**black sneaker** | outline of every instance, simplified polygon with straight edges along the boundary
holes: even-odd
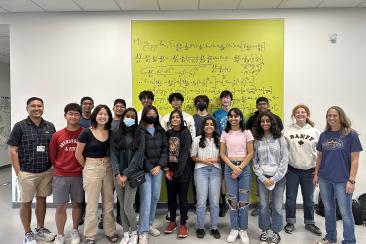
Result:
[[[196,233],[197,238],[201,238],[200,239],[204,238],[205,234],[205,230],[203,229],[198,229],[197,228]]]
[[[216,239],[220,239],[221,237],[221,235],[219,231],[217,230],[219,229],[212,229],[210,234]]]
[[[260,244],[267,244],[269,240],[268,233],[265,231],[263,231],[260,236],[259,241],[260,239]]]
[[[314,224],[306,224],[305,227],[305,229],[315,234],[316,235],[321,236],[322,234],[321,230]]]
[[[279,234],[275,232],[272,234],[271,241],[270,240],[269,244],[279,244],[281,240],[281,238]]]
[[[295,229],[294,224],[290,223],[289,224],[288,222],[284,228],[285,232],[289,234],[293,234],[292,233]]]

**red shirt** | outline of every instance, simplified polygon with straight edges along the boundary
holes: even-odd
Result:
[[[83,129],[83,127],[76,131],[70,131],[65,128],[53,134],[50,142],[49,151],[51,161],[54,167],[54,176],[82,176],[82,167],[78,162],[75,156],[75,152],[77,144],[77,139]]]

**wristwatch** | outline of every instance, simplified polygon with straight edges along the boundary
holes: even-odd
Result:
[[[352,183],[350,184],[355,184],[356,183],[355,180],[348,179],[348,182]]]

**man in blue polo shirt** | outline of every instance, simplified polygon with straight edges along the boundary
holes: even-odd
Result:
[[[20,190],[21,201],[20,210],[20,217],[25,231],[25,235],[23,243],[30,244],[37,244],[36,239],[46,241],[53,241],[56,235],[52,233],[44,226],[44,222],[46,211],[46,197],[52,194],[52,181],[53,171],[51,168],[52,165],[49,156],[49,145],[52,134],[56,131],[53,124],[43,119],[42,116],[44,109],[42,98],[32,97],[27,100],[27,107],[28,117],[14,125],[8,140],[10,160],[17,177]],[[36,196],[36,203],[35,212],[37,220],[37,227],[33,233],[30,226],[32,213],[31,209],[33,197]]]

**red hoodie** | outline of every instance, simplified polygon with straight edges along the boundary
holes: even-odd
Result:
[[[78,162],[75,156],[75,152],[77,144],[77,139],[83,128],[75,131],[70,131],[65,128],[53,134],[50,142],[49,151],[50,158],[55,170],[54,171],[54,176],[82,176],[82,167]]]

